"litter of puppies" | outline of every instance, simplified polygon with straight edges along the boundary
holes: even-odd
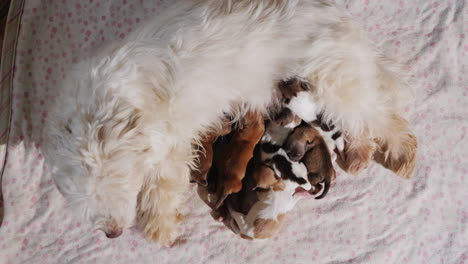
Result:
[[[292,210],[298,201],[310,197],[321,199],[325,197],[336,178],[335,161],[345,155],[345,140],[342,132],[337,130],[333,124],[324,122],[320,114],[315,112],[313,101],[303,98],[301,92],[309,88],[298,79],[279,83],[282,102],[271,118],[264,118],[255,112],[248,112],[235,129],[222,129],[216,133],[212,133],[204,137],[201,144],[205,151],[199,153],[200,170],[192,172],[192,182],[198,182],[198,194],[212,209],[212,216],[218,221],[223,221],[227,227],[244,239],[269,239],[280,231],[287,213]]]

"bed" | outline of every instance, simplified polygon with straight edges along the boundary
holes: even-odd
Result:
[[[103,233],[72,217],[67,211],[62,197],[55,188],[41,152],[43,123],[47,118],[47,107],[54,99],[60,88],[59,82],[65,76],[67,67],[107,41],[119,40],[148,17],[158,15],[169,1],[81,0],[12,0],[2,54],[0,101],[0,157],[2,162],[0,212],[0,263],[266,263],[468,263],[468,116],[468,6],[465,0],[422,0],[402,1],[336,0],[339,4],[361,19],[371,38],[391,57],[407,65],[406,71],[411,78],[415,98],[404,110],[404,115],[410,122],[419,140],[418,162],[414,176],[409,180],[401,179],[379,166],[373,165],[363,174],[357,177],[338,172],[336,184],[324,200],[302,200],[287,218],[285,226],[278,236],[268,241],[252,242],[237,237],[221,223],[216,222],[211,218],[208,207],[199,199],[193,185],[183,209],[185,220],[180,227],[181,237],[172,248],[162,248],[146,241],[135,229],[129,230],[117,239],[107,239]]]

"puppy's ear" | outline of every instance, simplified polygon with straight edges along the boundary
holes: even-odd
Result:
[[[373,140],[365,138],[359,139],[351,139],[351,142],[345,142],[345,146],[342,155],[337,155],[337,163],[341,169],[351,174],[356,175],[360,174],[362,171],[368,167],[371,161],[376,148],[376,144]]]
[[[375,161],[403,178],[409,178],[412,176],[416,163],[416,154],[418,145],[416,137],[410,130],[406,121],[400,116],[394,115],[392,119],[392,128],[388,133],[391,135],[386,135],[387,140],[380,139],[376,139],[377,149],[373,156]]]

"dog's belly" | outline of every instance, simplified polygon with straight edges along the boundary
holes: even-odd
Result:
[[[180,81],[180,91],[177,96],[172,102],[172,110],[177,112],[177,116],[184,119],[185,124],[193,124],[190,126],[198,131],[216,122],[225,115],[238,107],[254,109],[266,114],[267,107],[272,101],[277,82],[282,78],[286,77],[284,72],[278,71],[275,67],[278,63],[269,59],[265,53],[265,58],[250,62],[249,58],[230,57],[220,58],[215,61],[206,62],[204,57],[199,58],[200,63],[195,64],[193,63],[183,63],[186,65],[185,74]],[[237,60],[242,61],[234,64],[230,62]],[[263,65],[266,61],[268,65]]]
[[[161,17],[154,18],[129,37],[129,40],[143,40],[154,41],[157,46],[168,48],[173,54],[178,66],[177,83],[177,96],[172,102],[171,109],[175,114],[175,118],[183,119],[188,129],[192,128],[198,131],[217,121],[225,112],[229,112],[233,105],[244,105],[265,112],[267,105],[271,103],[273,93],[278,81],[293,76],[300,71],[300,65],[308,55],[308,49],[319,29],[310,25],[316,25],[320,20],[322,24],[328,20],[315,12],[320,5],[304,1],[293,4],[278,3],[273,12],[267,8],[258,8],[266,13],[250,14],[256,5],[271,5],[270,1],[261,0],[239,5],[234,3],[231,10],[220,11],[217,1],[208,2],[198,5],[191,1],[179,1],[170,5]],[[278,18],[282,16],[289,17],[284,20]]]

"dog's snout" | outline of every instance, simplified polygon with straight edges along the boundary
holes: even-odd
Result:
[[[111,239],[119,237],[123,232],[123,230],[122,229],[118,229],[116,230],[106,231],[105,234],[107,238],[111,238]]]
[[[287,154],[290,160],[294,161],[298,161],[302,158],[303,154],[299,151],[298,151],[295,149],[288,151]]]

